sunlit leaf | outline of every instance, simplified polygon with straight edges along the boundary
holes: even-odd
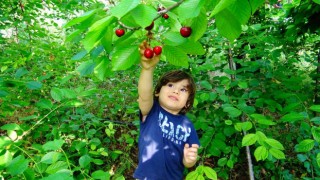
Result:
[[[282,144],[278,141],[274,139],[268,138],[269,139],[265,139],[265,142],[271,146],[273,148],[281,150],[284,150],[284,148]]]
[[[270,150],[269,148],[269,153],[273,155],[271,156],[273,156],[277,159],[285,159],[285,155],[282,151],[277,149],[271,148]]]
[[[314,144],[315,146],[315,141],[312,139],[305,139],[295,146],[296,153],[297,152],[309,152],[312,148],[313,150]]]
[[[113,54],[112,61],[112,70],[116,71],[121,70],[125,70],[131,67],[132,65],[137,63],[140,59],[140,54],[138,48],[138,46],[134,45],[132,46],[128,46],[121,49],[119,49]]]
[[[265,160],[268,156],[268,150],[263,146],[259,146],[259,148],[258,146],[254,152],[254,155],[257,161],[261,160]]]
[[[11,161],[10,162],[7,167],[7,170],[9,174],[13,176],[21,174],[26,170],[28,166],[29,160],[25,159],[25,157],[21,155],[20,155],[16,157]]]
[[[257,141],[257,135],[255,134],[248,134],[244,136],[242,140],[242,146],[249,146],[253,144]]]
[[[176,66],[187,67],[189,63],[188,64],[189,58],[185,52],[182,49],[172,46],[167,45],[163,47],[163,51],[162,54],[166,56],[166,60],[171,64]]]
[[[55,139],[57,140],[51,141],[46,142],[43,146],[43,149],[47,151],[52,150],[57,150],[61,148],[64,143],[64,140],[60,139],[59,140]]]

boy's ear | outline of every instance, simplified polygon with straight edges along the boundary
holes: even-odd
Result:
[[[159,97],[159,93],[156,93],[155,96],[158,97]]]

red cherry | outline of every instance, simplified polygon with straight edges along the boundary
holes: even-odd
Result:
[[[149,31],[153,29],[154,25],[154,21],[152,21],[152,23],[148,26],[144,29],[148,31]]]
[[[124,29],[117,29],[115,32],[118,37],[120,37],[124,35],[125,33]]]
[[[144,56],[149,59],[153,57],[154,53],[152,49],[148,48],[146,48],[144,52]]]
[[[191,27],[182,27],[180,30],[180,34],[184,37],[189,37],[191,35],[192,31]]]
[[[170,18],[169,17],[169,15],[167,14],[163,14],[163,16],[162,17],[166,19]]]
[[[157,55],[160,55],[162,52],[162,47],[160,46],[156,46],[153,48],[153,52]]]

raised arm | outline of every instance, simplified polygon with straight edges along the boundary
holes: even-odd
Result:
[[[142,68],[140,74],[138,86],[138,92],[139,96],[138,100],[140,111],[141,109],[142,116],[142,120],[143,122],[151,109],[153,104],[153,74],[155,67],[159,61],[160,57],[160,55],[156,55],[149,59],[145,57],[144,56],[144,51],[146,48],[150,48],[147,42],[143,41],[139,46],[141,58],[141,66]]]

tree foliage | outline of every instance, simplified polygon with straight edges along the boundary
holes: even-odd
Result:
[[[138,117],[137,92],[136,88],[139,71],[139,58],[138,45],[146,39],[151,46],[162,45],[163,53],[155,76],[159,76],[163,71],[179,68],[191,72],[197,83],[197,92],[194,107],[188,115],[195,125],[201,141],[198,164],[192,169],[185,170],[186,179],[234,179],[239,176],[272,179],[313,179],[320,175],[320,117],[320,51],[319,21],[320,5],[319,0],[290,0],[277,4],[276,0],[265,2],[261,0],[174,0],[146,1],[130,0],[99,2],[94,0],[84,1],[31,1],[11,0],[0,3],[0,72],[0,179],[130,179],[137,164]],[[184,26],[192,27],[192,35],[187,38],[180,36],[179,29]],[[118,28],[125,29],[125,36],[117,37],[114,31]],[[144,29],[153,22],[153,30]],[[163,18],[164,13],[168,15],[168,19]]]

